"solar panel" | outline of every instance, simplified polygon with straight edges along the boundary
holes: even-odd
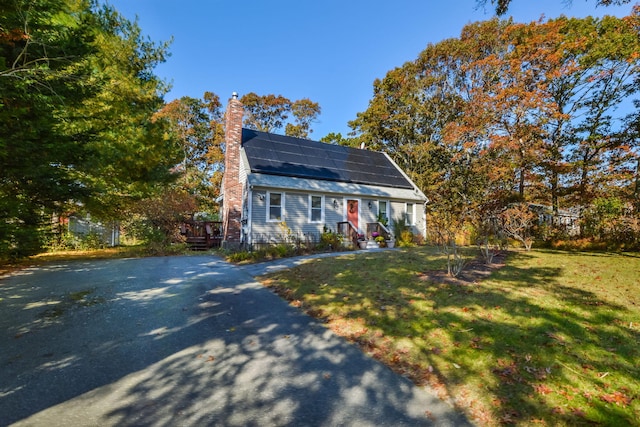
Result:
[[[411,184],[383,153],[327,144],[320,142],[251,130],[243,128],[243,146],[252,172],[265,173],[276,175],[374,185],[403,188],[414,188]]]

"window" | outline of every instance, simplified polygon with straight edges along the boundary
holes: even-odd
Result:
[[[407,203],[406,205],[405,220],[406,225],[415,225],[415,214],[414,209],[415,205],[412,203]]]
[[[320,196],[310,195],[309,198],[309,221],[315,223],[319,223],[323,222],[324,202],[324,196]]]
[[[284,194],[280,193],[272,193],[270,192],[268,196],[268,204],[267,208],[268,216],[267,221],[282,221],[283,217]]]
[[[388,221],[388,206],[387,201],[378,201],[378,221],[384,224],[389,222]]]

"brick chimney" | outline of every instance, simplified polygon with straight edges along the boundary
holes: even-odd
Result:
[[[240,243],[241,230],[242,204],[242,185],[240,181],[240,152],[242,135],[243,106],[238,97],[237,93],[234,92],[228,103],[225,115],[225,167],[223,179],[223,247],[238,247]]]

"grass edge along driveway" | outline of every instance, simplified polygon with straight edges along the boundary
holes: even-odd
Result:
[[[640,254],[579,253],[537,250],[510,254],[506,265],[481,282],[446,284],[430,273],[446,269],[446,259],[432,246],[391,251],[348,255],[331,259],[315,259],[293,269],[263,276],[260,281],[314,317],[324,320],[329,328],[359,345],[363,350],[420,385],[429,385],[443,398],[449,398],[480,425],[640,425]]]

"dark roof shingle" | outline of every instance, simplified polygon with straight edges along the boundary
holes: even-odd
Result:
[[[374,185],[389,187],[413,189],[413,185],[383,153],[330,144],[298,138],[268,133],[247,129],[242,129],[242,145],[244,149],[252,172],[276,175]]]

